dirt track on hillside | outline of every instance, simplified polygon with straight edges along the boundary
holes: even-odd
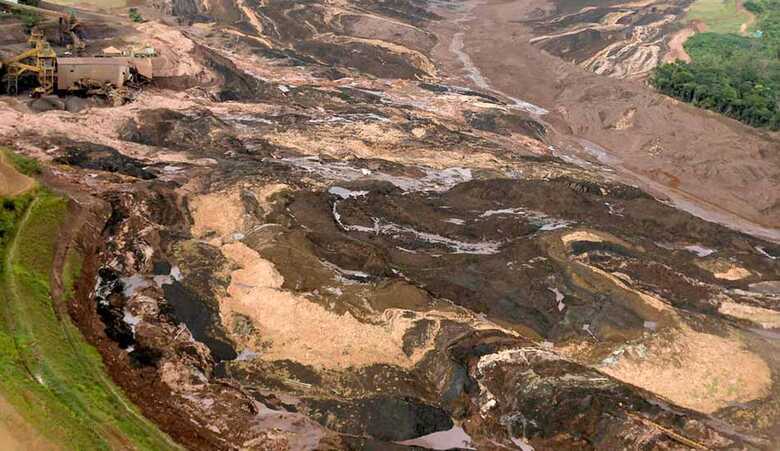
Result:
[[[27,191],[33,187],[35,183],[33,179],[22,174],[17,171],[8,160],[4,153],[0,152],[0,196],[8,196],[10,197],[18,195]]]
[[[737,11],[740,12],[740,11],[745,13],[749,16],[747,21],[740,25],[740,34],[746,35],[750,26],[756,21],[756,17],[754,13],[745,9],[744,7],[744,3],[742,0],[738,0],[736,3]]]
[[[695,20],[690,22],[687,26],[674,34],[671,38],[668,43],[670,50],[664,57],[664,63],[668,63],[676,61],[682,61],[688,63],[692,60],[691,59],[684,47],[685,42],[696,33],[705,32],[707,28],[706,24],[699,20]]]
[[[0,397],[0,449],[7,451],[44,451],[57,450],[61,448],[43,437],[38,431],[34,430],[14,408],[4,399]]]

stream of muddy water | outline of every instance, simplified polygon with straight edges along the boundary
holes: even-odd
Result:
[[[464,39],[470,28],[468,23],[477,19],[473,12],[475,8],[485,3],[481,1],[465,2],[460,8],[461,16],[452,21],[462,27],[463,31],[456,32],[452,37],[449,47],[450,51],[454,54],[461,63],[468,77],[477,87],[509,100],[512,108],[530,113],[534,115],[539,116],[547,114],[548,110],[521,99],[512,96],[492,86],[488,79],[484,77],[481,71],[473,62],[470,56],[464,49]]]

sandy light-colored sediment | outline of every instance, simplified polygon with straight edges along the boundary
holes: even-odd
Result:
[[[270,262],[260,257],[257,252],[243,244],[237,242],[222,246],[223,253],[240,268],[231,272],[231,281],[226,298],[221,301],[221,314],[225,323],[236,312],[251,318],[264,343],[260,358],[269,360],[288,359],[322,368],[341,369],[349,367],[385,363],[408,366],[414,363],[421,355],[411,357],[404,354],[402,347],[403,335],[414,322],[401,315],[401,311],[388,311],[383,315],[382,322],[377,324],[361,323],[348,312],[341,315],[329,311],[304,297],[282,289],[283,278]]]
[[[669,337],[659,336],[645,344],[647,351],[645,357],[633,357],[630,353],[613,366],[606,365],[600,369],[606,373],[621,380],[654,392],[679,405],[710,414],[735,402],[747,402],[767,396],[772,385],[772,372],[765,361],[745,348],[744,344],[734,336],[723,337],[695,331],[683,325]],[[728,363],[723,362],[727,357]]]

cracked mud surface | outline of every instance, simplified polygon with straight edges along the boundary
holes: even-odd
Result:
[[[624,137],[662,132],[675,117],[694,117],[698,124],[715,124],[744,140],[750,155],[763,152],[772,139],[625,85],[587,74],[576,96],[572,68],[555,59],[563,91],[551,92],[548,79],[529,97],[525,82],[543,77],[554,56],[538,53],[537,45],[565,59],[589,58],[605,48],[582,46],[561,36],[519,46],[522,54],[506,64],[543,62],[510,85],[489,63],[480,36],[499,13],[531,7],[522,2],[460,4],[417,0],[283,2],[174,0],[168,7],[180,19],[136,25],[134,31],[158,43],[166,73],[129,105],[74,114],[55,110],[37,115],[13,99],[0,104],[1,141],[46,162],[44,181],[82,203],[96,232],[81,244],[89,253],[72,316],[102,354],[109,372],[147,416],[183,445],[193,449],[393,449],[405,447],[500,449],[773,449],[780,443],[778,391],[780,270],[775,211],[769,198],[745,207],[738,221],[707,222],[709,207],[697,197],[671,198],[668,184],[648,185],[637,162],[658,161],[630,153],[641,144]],[[636,6],[613,2],[581,12],[582,2],[551,2],[516,25],[553,35],[583,20],[652,25],[661,19],[658,1]],[[681,172],[693,167],[707,177],[682,174],[674,189],[715,184],[732,163],[710,162],[709,169],[676,161]],[[626,164],[617,164],[580,139],[626,143]],[[761,181],[713,193],[713,201],[755,196]],[[685,132],[658,147],[677,150]],[[448,28],[466,10],[465,31]],[[692,139],[693,152],[717,138]],[[505,46],[503,29],[496,28],[496,46]],[[572,56],[563,50],[574,45],[585,53]],[[659,119],[657,108],[672,112],[672,119]],[[764,173],[778,170],[769,156]]]

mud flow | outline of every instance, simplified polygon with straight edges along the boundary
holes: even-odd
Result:
[[[516,76],[525,83],[558,56],[549,83],[570,83],[571,61],[606,76],[641,77],[663,52],[662,40],[687,3],[566,2],[529,3],[432,2],[421,0],[175,1],[139,6],[149,23],[104,25],[105,40],[132,35],[156,45],[164,74],[125,106],[37,112],[18,98],[0,100],[0,142],[43,161],[43,182],[72,199],[91,228],[73,239],[88,257],[69,312],[82,332],[100,351],[108,372],[146,416],[187,449],[767,449],[780,445],[780,341],[780,253],[770,207],[762,222],[728,222],[699,197],[674,191],[592,136],[606,129],[626,133],[649,117],[643,99],[632,113],[621,114],[626,97],[595,82],[577,93],[619,105],[592,127],[566,109],[577,87],[560,85],[565,93],[527,96],[487,67],[479,36],[508,7],[523,38],[524,64],[545,63]],[[729,194],[744,200],[755,195],[751,186]],[[667,106],[674,116],[691,113],[684,106]],[[502,47],[505,28],[495,28]]]

